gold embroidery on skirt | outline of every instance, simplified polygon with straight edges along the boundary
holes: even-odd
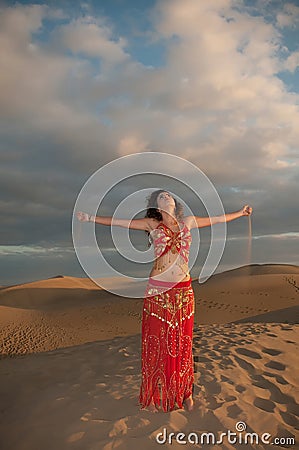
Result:
[[[192,393],[192,387],[194,380],[192,346],[192,339],[194,304],[194,295],[192,286],[172,287],[166,291],[157,285],[149,284],[145,293],[144,302],[142,329],[142,379],[140,388],[139,401],[142,407],[147,407],[152,399],[157,408],[161,406],[164,411],[171,411],[175,405],[182,409],[184,399],[189,397]],[[157,320],[161,321],[161,326]]]
[[[149,315],[153,316],[173,327],[178,326],[182,321],[190,318],[194,314],[193,287],[181,288],[171,288],[172,293],[171,298],[168,292],[162,292],[156,287],[154,288],[148,288],[146,296],[144,300],[144,312]]]

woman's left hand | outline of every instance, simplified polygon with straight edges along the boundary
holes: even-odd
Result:
[[[77,213],[77,217],[79,221],[85,222],[89,222],[90,220],[90,215],[86,213],[80,211],[78,212]]]
[[[250,205],[246,205],[242,208],[241,213],[242,211],[242,215],[247,216],[251,215],[252,213],[252,207],[248,206]]]

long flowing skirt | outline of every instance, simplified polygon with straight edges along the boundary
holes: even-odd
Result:
[[[156,407],[162,407],[165,412],[174,409],[176,403],[182,409],[184,400],[192,394],[194,376],[192,346],[194,315],[194,294],[190,280],[177,283],[171,283],[159,281],[150,278],[146,289],[143,303],[141,355],[142,377],[139,399],[142,408],[148,407],[152,399]]]

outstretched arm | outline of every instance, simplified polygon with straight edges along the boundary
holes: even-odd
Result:
[[[200,228],[213,225],[218,223],[227,222],[234,220],[243,216],[251,215],[253,209],[249,205],[245,205],[241,210],[234,212],[225,214],[220,216],[210,217],[188,216],[185,219],[185,223],[190,229],[195,228]]]
[[[94,222],[98,224],[106,225],[111,226],[111,225],[140,230],[149,231],[153,228],[152,223],[153,219],[147,218],[135,219],[129,220],[131,219],[119,219],[108,216],[95,216],[82,212],[78,212],[77,217],[80,221],[87,222]]]

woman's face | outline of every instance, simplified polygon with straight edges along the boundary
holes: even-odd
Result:
[[[175,208],[175,201],[173,197],[166,191],[164,191],[160,193],[157,198],[157,204],[159,209],[164,210],[169,210],[169,207],[174,208]]]

